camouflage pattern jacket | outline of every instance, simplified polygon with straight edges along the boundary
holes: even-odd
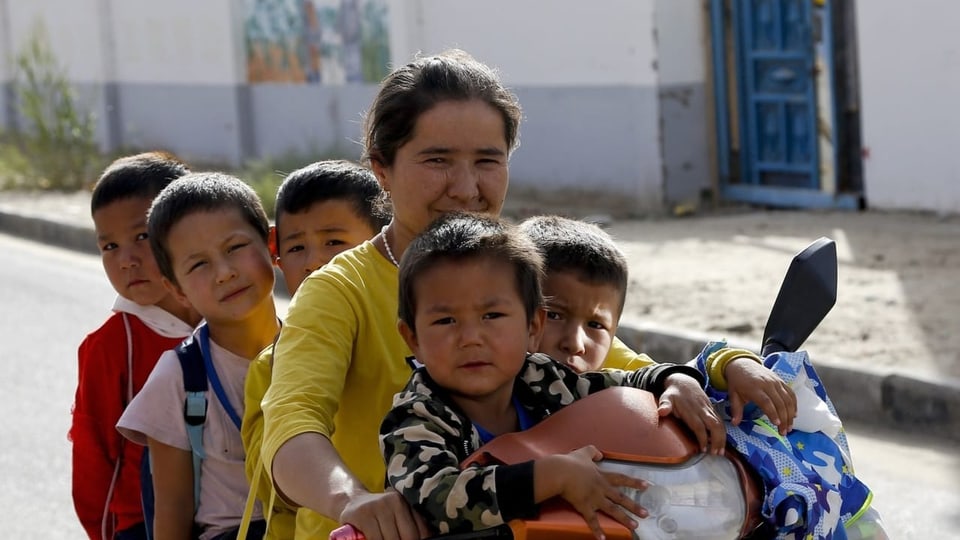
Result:
[[[395,489],[424,516],[437,532],[465,532],[497,526],[513,519],[532,517],[538,512],[534,500],[533,461],[512,465],[474,466],[461,470],[460,463],[482,445],[476,427],[421,367],[415,371],[404,390],[396,395],[392,408],[380,427],[380,442],[387,469],[387,484]],[[514,395],[534,424],[577,399],[612,386],[630,386],[661,394],[667,376],[676,373],[687,373],[703,385],[703,376],[695,369],[686,365],[656,364],[633,371],[607,370],[580,375],[542,354],[529,355],[515,382]]]

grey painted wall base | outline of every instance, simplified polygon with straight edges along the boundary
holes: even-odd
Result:
[[[531,189],[553,193],[566,198],[568,204],[596,204],[595,199],[604,197],[617,206],[613,211],[637,214],[660,213],[663,208],[663,193],[660,150],[658,133],[659,125],[657,89],[653,86],[624,86],[620,87],[521,87],[514,89],[523,107],[524,121],[521,127],[521,144],[511,161],[512,185],[521,190]]]
[[[666,201],[681,200],[697,195],[707,181],[703,86],[691,85],[662,89],[652,86],[562,87],[521,87],[515,89],[524,111],[520,146],[510,161],[513,189],[533,193],[568,204],[590,204],[614,214],[634,216],[663,213]],[[376,92],[376,85],[351,84],[334,86],[281,84],[231,85],[118,84],[105,85],[78,85],[78,96],[96,113],[99,142],[106,151],[160,149],[175,152],[189,162],[237,165],[248,159],[296,153],[313,156],[359,158],[363,114]]]
[[[682,204],[691,204],[695,206],[702,202],[704,193],[712,191],[713,172],[710,163],[710,129],[708,118],[706,89],[704,83],[661,86],[659,92],[660,115],[662,120],[663,182],[665,190],[665,202],[670,207]]]

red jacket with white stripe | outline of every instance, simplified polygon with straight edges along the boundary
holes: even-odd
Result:
[[[140,494],[140,463],[143,447],[124,440],[115,427],[128,401],[128,387],[132,382],[132,394],[139,392],[162,352],[175,347],[191,331],[185,323],[172,334],[187,333],[169,337],[160,334],[134,314],[124,312],[132,303],[120,299],[115,313],[99,328],[87,336],[79,347],[79,377],[73,410],[73,418],[69,436],[73,443],[73,475],[72,492],[75,509],[84,529],[91,540],[113,538],[115,533],[143,522]],[[132,380],[128,379],[128,335],[123,318],[129,322],[132,369]]]

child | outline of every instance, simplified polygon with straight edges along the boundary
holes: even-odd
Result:
[[[607,370],[579,375],[544,355],[527,353],[537,347],[544,319],[541,293],[542,257],[529,239],[516,228],[491,217],[458,214],[439,219],[409,246],[400,263],[399,332],[424,367],[416,370],[381,425],[381,447],[387,466],[387,480],[438,532],[467,531],[496,526],[515,518],[534,515],[538,503],[555,496],[565,498],[581,513],[599,539],[602,535],[596,513],[601,510],[629,528],[637,526],[625,510],[643,518],[647,513],[616,487],[645,488],[645,481],[599,471],[595,463],[602,456],[592,446],[518,465],[459,468],[461,461],[487,441],[501,434],[525,429],[573,401],[610,386],[629,385],[660,394],[668,377],[688,377],[700,385],[701,375],[688,365],[651,365],[635,371]]]
[[[272,293],[274,276],[268,241],[270,226],[260,201],[253,190],[238,179],[219,173],[202,173],[185,176],[161,192],[151,208],[148,219],[151,244],[166,283],[180,301],[193,305],[206,321],[193,335],[201,347],[210,389],[205,392],[207,407],[202,439],[205,458],[202,462],[199,486],[199,500],[194,501],[194,479],[191,447],[184,416],[185,393],[182,369],[175,350],[164,353],[140,394],[129,406],[117,424],[122,434],[132,441],[150,446],[155,496],[155,539],[190,539],[195,522],[202,540],[235,538],[249,486],[244,473],[244,452],[239,430],[243,404],[243,387],[251,359],[272,342],[279,329]],[[253,519],[260,520],[260,509],[255,510]]]
[[[543,287],[548,311],[539,350],[579,372],[596,370],[602,367],[612,345],[617,343],[615,336],[626,298],[628,269],[625,257],[608,234],[595,225],[557,216],[537,216],[525,220],[520,227],[537,245],[545,259],[546,272]],[[726,348],[723,353],[713,356],[706,369],[713,388],[728,391],[734,426],[739,424],[746,403],[753,402],[778,426],[782,435],[789,431],[796,413],[796,397],[787,384],[759,362],[759,358],[748,351]],[[687,392],[682,399],[706,398],[706,394]],[[711,432],[709,441],[723,444],[725,438]],[[694,427],[694,431],[703,446],[702,433]]]
[[[139,472],[142,447],[124,442],[114,428],[125,407],[140,390],[161,354],[183,340],[200,320],[193,308],[180,304],[165,287],[150,247],[147,232],[147,212],[153,199],[168,183],[190,172],[186,165],[170,154],[150,152],[117,159],[102,173],[92,193],[91,211],[105,274],[118,294],[113,307],[114,314],[99,328],[87,336],[80,345],[78,379],[70,437],[73,442],[73,501],[78,516],[90,540],[135,539],[145,538],[140,496]]]
[[[276,204],[276,233],[271,237],[277,244],[273,246],[276,263],[282,271],[288,292],[292,295],[305,277],[331,260],[335,255],[369,240],[389,222],[390,215],[382,203],[383,192],[373,173],[366,167],[344,160],[329,160],[311,164],[289,174],[278,189]]]
[[[849,453],[844,437],[831,442],[825,434],[791,431],[795,419],[800,423],[796,397],[787,382],[799,363],[800,353],[789,355],[768,369],[749,356],[713,343],[694,361],[710,374],[709,396],[731,408],[730,440],[732,445],[752,464],[768,490],[767,501],[779,501],[782,507],[799,504],[803,509],[796,513],[805,517],[788,526],[781,524],[779,532],[810,530],[845,512],[843,522],[849,526],[859,522],[865,529],[883,527],[875,511],[857,519],[869,504],[869,492],[845,464]],[[543,287],[547,305],[547,318],[539,350],[579,372],[600,369],[610,347],[625,300],[627,281],[626,260],[609,235],[594,225],[555,216],[542,216],[527,219],[520,227],[536,244],[545,258],[546,274]],[[780,434],[757,428],[758,422],[765,426],[767,420],[754,418],[741,424],[744,402],[755,401],[770,418],[784,418],[779,427]],[[818,389],[819,397],[807,396],[806,404],[821,402],[814,415],[810,410],[799,412],[806,418],[820,416],[833,407],[819,383],[809,387]],[[842,498],[843,507],[835,504],[823,505],[825,489]],[[784,452],[784,440],[792,441],[796,451]],[[786,513],[769,511],[767,517],[774,515],[781,520]],[[782,380],[774,371],[789,375]],[[772,467],[768,463],[792,465]],[[785,365],[786,361],[792,362],[790,370]],[[833,471],[819,478],[823,471]],[[809,374],[816,376],[809,365]]]
[[[380,207],[379,201],[383,193],[371,170],[347,161],[321,161],[296,170],[288,175],[278,189],[276,204],[276,226],[271,236],[271,248],[277,265],[281,268],[288,292],[292,297],[302,281],[313,271],[329,262],[336,254],[356,246],[373,237],[389,220],[389,213]],[[251,365],[245,386],[244,413],[241,430],[246,456],[245,466],[248,479],[256,486],[258,499],[269,506],[265,539],[293,538],[296,511],[276,497],[268,476],[263,472],[260,459],[263,428],[263,413],[260,405],[270,383],[274,349],[270,345]]]

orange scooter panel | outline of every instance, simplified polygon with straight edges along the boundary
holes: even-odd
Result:
[[[508,524],[513,534],[513,540],[591,540],[595,537],[585,523],[584,518],[569,505],[560,500],[545,501],[541,506],[540,516],[534,520],[513,520]],[[633,536],[630,530],[604,514],[598,514],[599,522],[607,540],[632,540]]]
[[[658,418],[657,403],[653,395],[647,391],[626,387],[613,387],[588,396],[569,405],[542,422],[522,432],[501,435],[482,447],[464,461],[462,465],[495,463],[514,464],[549,455],[567,453],[587,445],[594,445],[609,459],[638,462],[673,464],[685,462],[699,452],[695,440],[673,416]]]

